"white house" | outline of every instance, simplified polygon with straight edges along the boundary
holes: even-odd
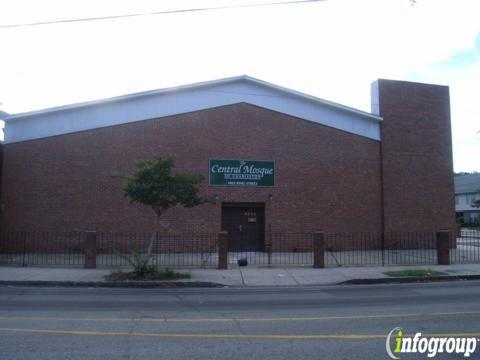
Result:
[[[455,176],[454,180],[455,188],[455,204],[457,217],[463,218],[463,223],[479,223],[480,219],[480,209],[471,205],[477,200],[480,200],[480,173],[477,174],[463,175]]]

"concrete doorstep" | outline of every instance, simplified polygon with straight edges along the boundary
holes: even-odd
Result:
[[[296,267],[239,267],[226,270],[208,269],[176,269],[177,271],[190,273],[191,278],[187,279],[168,281],[105,281],[104,276],[110,273],[110,269],[59,268],[48,267],[0,267],[0,285],[25,286],[66,286],[131,287],[208,287],[231,286],[238,287],[261,286],[301,286],[351,284],[364,284],[433,281],[462,280],[480,280],[480,264],[457,264],[455,265],[400,266],[382,267],[340,267],[319,269]],[[390,277],[383,273],[387,271],[409,270],[407,269],[429,269],[444,273],[443,275],[435,277]]]

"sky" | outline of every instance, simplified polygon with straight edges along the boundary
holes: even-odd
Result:
[[[0,110],[16,113],[165,87],[245,74],[299,91],[370,112],[370,84],[379,78],[424,82],[450,86],[454,164],[455,171],[480,171],[480,38],[480,0],[416,0],[415,5],[409,0],[332,0],[262,6],[224,8],[205,11],[182,12],[25,26],[9,26],[41,22],[212,7],[223,7],[285,1],[281,0],[68,0],[1,0],[0,8]]]

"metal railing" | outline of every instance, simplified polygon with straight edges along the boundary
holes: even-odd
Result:
[[[96,266],[112,268],[119,267],[130,267],[134,252],[146,257],[149,252],[150,263],[162,267],[216,267],[218,262],[218,250],[217,234],[197,233],[174,234],[170,233],[157,233],[152,240],[152,233],[121,233],[97,232],[96,237]],[[0,233],[0,265],[37,266],[76,266],[80,267],[85,265],[85,240],[83,232],[34,232],[19,231]]]
[[[128,259],[132,259],[135,252],[145,255],[150,253],[150,262],[155,265],[161,267],[216,267],[218,263],[218,242],[216,233],[157,233],[154,235],[146,233],[97,233],[97,267],[122,267],[131,265]]]
[[[456,240],[455,246],[450,250],[450,263],[480,263],[480,228],[478,229],[461,229],[460,233]]]
[[[437,263],[436,234],[432,232],[423,233],[423,232],[393,232],[391,233],[330,233],[326,234],[325,248],[325,262],[326,266],[349,266],[368,265],[373,266],[435,264]]]
[[[219,263],[219,250],[218,233],[156,233],[153,238],[151,233],[142,232],[96,232],[94,247],[97,267],[112,268],[130,266],[134,251],[143,255],[150,253],[150,263],[163,267],[179,267],[216,268]],[[362,233],[350,233],[328,232],[323,235],[324,264],[328,267],[345,266],[424,265],[438,264],[436,232]],[[15,231],[0,233],[0,265],[37,266],[85,266],[86,251],[85,233],[79,231],[65,232],[39,232]],[[250,266],[312,266],[314,261],[314,232],[283,232],[267,231],[264,237],[265,241],[258,247],[251,246],[256,243],[250,239],[237,238],[231,243],[236,245],[228,251],[228,266],[237,265],[240,260],[245,260]],[[462,230],[456,238],[451,236],[449,255],[450,263],[480,263],[480,230]]]
[[[385,233],[336,233],[324,233],[324,256],[325,266],[374,266],[397,265],[437,264],[436,234],[432,232],[424,233],[419,232]],[[313,232],[282,233],[278,232],[266,233],[266,242],[264,251],[246,250],[242,249],[241,245],[229,252],[229,264],[236,263],[240,260],[246,260],[249,265],[271,266],[278,265],[292,265],[309,266],[313,265]],[[236,244],[251,244],[251,241],[236,240]]]
[[[236,264],[239,260],[242,261],[246,260],[249,265],[271,266],[280,265],[296,265],[309,266],[313,265],[313,232],[267,232],[265,239],[265,246],[261,249],[252,249],[247,246],[243,247],[242,244],[252,244],[246,239],[250,234],[241,234],[236,244],[239,245],[234,248],[229,250],[229,264]]]
[[[53,266],[57,265],[76,266],[83,266],[84,262],[84,240],[83,233],[78,231],[64,232],[52,232],[12,231],[0,233],[0,265],[18,265],[22,266],[35,265],[44,265]]]

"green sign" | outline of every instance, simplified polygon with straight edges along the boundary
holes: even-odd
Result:
[[[209,185],[226,186],[274,186],[275,165],[275,161],[232,160],[209,159]]]

